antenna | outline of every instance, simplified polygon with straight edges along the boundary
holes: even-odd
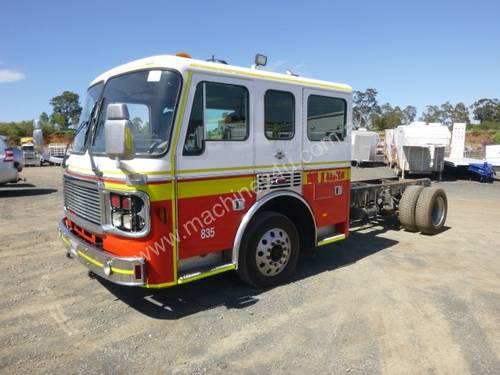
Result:
[[[212,53],[211,58],[210,58],[205,61],[210,62],[211,62],[223,64],[228,65],[227,61],[226,60],[218,59],[216,58],[214,54],[213,55]]]

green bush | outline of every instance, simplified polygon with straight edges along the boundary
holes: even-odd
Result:
[[[0,123],[0,135],[7,136],[9,144],[14,145],[19,144],[20,137],[27,137],[32,135],[33,131],[32,121],[23,121],[19,122]]]
[[[500,122],[488,121],[484,121],[479,125],[478,125],[481,130],[500,130]]]
[[[500,144],[500,131],[499,131],[495,133],[491,138],[492,144]]]

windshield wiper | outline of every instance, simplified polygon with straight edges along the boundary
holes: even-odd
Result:
[[[79,125],[74,135],[72,140],[66,144],[64,155],[63,154],[62,168],[66,168],[66,164],[68,149],[71,144],[85,126],[89,124],[89,120],[85,120]],[[85,135],[86,138],[87,134],[87,132]]]
[[[95,103],[93,110],[93,116],[91,113],[90,121],[87,132],[86,137],[89,136],[88,143],[88,151],[92,170],[97,177],[102,177],[102,172],[98,168],[95,163],[92,150],[92,143],[94,142],[98,120],[104,99],[104,95],[99,101]]]

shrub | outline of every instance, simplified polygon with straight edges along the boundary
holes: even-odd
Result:
[[[500,131],[498,132],[496,132],[491,138],[492,144],[500,144]]]

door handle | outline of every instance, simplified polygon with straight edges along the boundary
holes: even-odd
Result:
[[[275,155],[276,158],[280,160],[284,158],[285,156],[286,155],[282,152],[284,151],[278,150]]]

